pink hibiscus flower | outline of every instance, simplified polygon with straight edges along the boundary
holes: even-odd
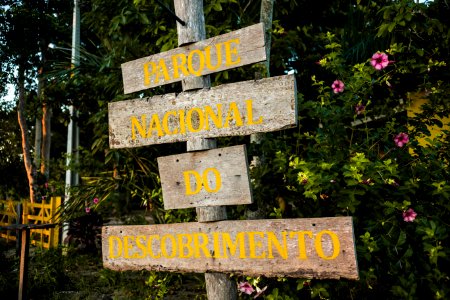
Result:
[[[376,52],[378,53],[373,54],[373,55],[370,62],[373,67],[377,70],[379,70],[383,69],[387,67],[389,63],[388,57],[389,56],[384,53]]]
[[[415,219],[417,215],[417,213],[411,208],[410,208],[402,213],[403,217],[403,220],[406,222],[413,222]]]
[[[94,204],[98,204],[99,200],[98,198],[94,198],[93,201]]]
[[[394,141],[397,147],[402,147],[409,142],[409,137],[405,132],[404,134],[403,132],[398,134],[394,137]]]
[[[238,286],[239,291],[248,295],[252,294],[255,291],[251,284],[250,284],[247,282],[240,282]]]
[[[86,213],[90,213],[91,210],[90,207],[85,207],[85,211]]]
[[[333,90],[334,93],[336,94],[344,91],[345,86],[343,82],[340,80],[335,80],[331,86]]]

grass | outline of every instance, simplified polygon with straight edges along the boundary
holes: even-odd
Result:
[[[67,255],[62,255],[61,249],[47,250],[31,247],[30,254],[28,285],[29,300],[38,300],[43,299],[48,300],[109,299],[114,300],[124,299],[128,300],[139,299],[206,299],[203,276],[202,274],[189,274],[185,275],[172,273],[145,271],[114,271],[103,268],[101,257],[99,253],[84,254],[74,251],[68,251]],[[19,257],[15,255],[15,244],[0,242],[0,298],[7,300],[17,298],[18,284]]]

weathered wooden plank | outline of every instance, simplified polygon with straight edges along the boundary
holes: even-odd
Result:
[[[124,89],[125,94],[134,92],[182,80],[191,77],[196,77],[242,66],[258,62],[264,61],[266,57],[263,27],[262,23],[260,23],[225,34],[157,54],[135,60],[122,64],[122,73]]]
[[[183,208],[228,205],[251,204],[252,200],[248,170],[248,166],[245,145],[231,147],[167,156],[158,158],[158,165],[161,181],[164,204],[164,209],[178,209]]]
[[[111,148],[124,148],[137,147],[154,144],[178,142],[190,140],[196,138],[208,138],[226,136],[246,135],[257,132],[266,132],[279,130],[296,126],[297,122],[297,96],[295,79],[294,74],[252,81],[248,81],[223,85],[193,92],[184,92],[177,95],[169,94],[142,99],[138,99],[109,103],[109,135]]]
[[[283,276],[305,278],[359,279],[354,242],[352,217],[337,217],[330,218],[222,221],[209,223],[186,223],[139,226],[103,226],[102,237],[103,263],[106,268],[117,270],[138,270],[142,269],[178,272],[218,272],[273,277]]]

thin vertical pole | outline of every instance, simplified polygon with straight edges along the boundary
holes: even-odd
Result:
[[[184,27],[181,23],[177,23],[178,41],[179,46],[184,45],[202,40],[206,38],[206,34],[202,0],[174,0],[175,6],[175,12],[178,17],[185,22]],[[232,300],[237,299],[237,293],[235,284],[230,280],[228,275],[223,273],[205,273],[205,278],[208,300]],[[212,207],[196,207],[198,222],[205,222],[218,221],[227,219],[226,211],[224,206],[216,206]],[[195,138],[187,142],[187,151],[192,151],[205,150],[217,148],[217,144],[215,139],[209,139]],[[209,76],[189,78],[182,81],[183,91],[205,88],[210,88],[210,80]]]
[[[28,274],[29,252],[30,230],[27,226],[21,230],[22,239],[22,243],[20,259],[19,285],[18,299],[23,300],[27,299],[27,288]]]
[[[16,230],[16,252],[18,256],[20,254],[21,244],[21,239],[22,231],[20,230]],[[18,203],[17,206],[17,215],[16,224],[18,225],[22,224],[22,219],[23,207],[21,203]]]
[[[75,163],[78,163],[79,157],[78,149],[79,145],[79,128],[77,125],[76,120],[78,116],[78,112],[73,104],[69,108],[70,120],[68,128],[67,138],[66,177],[65,202],[70,201],[70,188],[75,185],[78,185],[79,181],[78,173],[70,169],[70,164],[73,158],[74,158]],[[74,69],[79,66],[80,60],[80,15],[79,0],[74,0],[73,17],[72,40],[71,68]],[[66,238],[68,231],[68,224],[67,222],[63,224],[62,233],[62,241]],[[71,76],[75,76],[73,72]]]

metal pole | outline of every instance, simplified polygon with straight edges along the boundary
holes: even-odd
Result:
[[[74,158],[75,163],[78,163],[79,129],[76,122],[76,118],[78,117],[78,112],[73,104],[69,107],[70,119],[67,135],[67,140],[66,177],[65,181],[66,185],[65,194],[65,202],[67,203],[70,198],[70,188],[75,185],[78,185],[79,181],[77,172],[70,169],[71,162]],[[72,43],[71,68],[74,69],[79,66],[80,60],[80,13],[79,2],[78,0],[74,0],[73,17]],[[62,239],[63,243],[67,236],[68,228],[68,223],[64,223],[62,230]],[[70,76],[74,76],[73,72]]]

